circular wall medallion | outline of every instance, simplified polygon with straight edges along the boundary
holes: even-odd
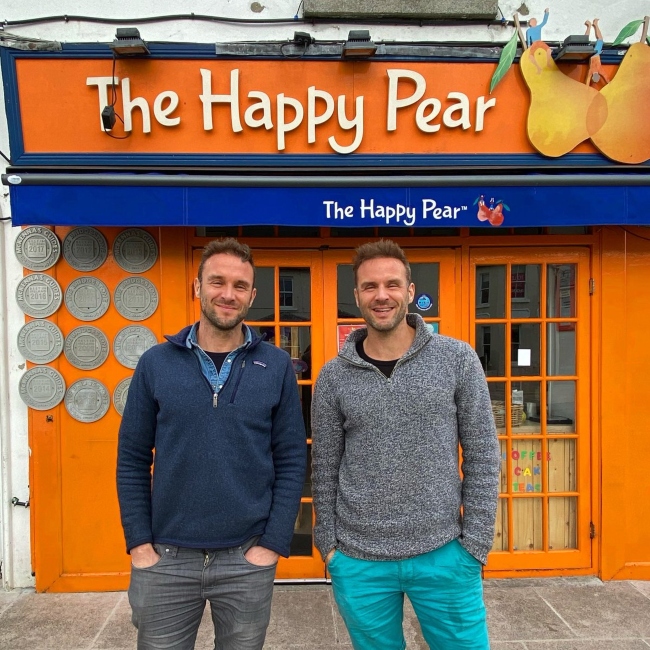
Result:
[[[430,295],[425,293],[423,293],[416,297],[416,302],[417,308],[423,311],[427,311],[432,307],[433,303],[432,299]]]
[[[62,375],[57,371],[47,366],[38,366],[27,371],[21,378],[19,386],[19,393],[24,402],[30,407],[37,410],[48,410],[53,408],[59,404],[64,398],[66,386]]]
[[[67,308],[73,316],[81,320],[88,321],[92,321],[101,317],[108,309],[110,302],[110,297],[109,292],[105,284],[100,280],[96,278],[88,276],[83,276],[73,281],[67,288],[65,292],[65,303]]]
[[[25,276],[20,282],[16,290],[16,299],[19,306],[24,313],[35,318],[40,318],[52,315],[59,309],[62,301],[62,291],[58,282],[48,275],[44,274],[36,273]]]
[[[108,410],[110,403],[109,393],[106,387],[100,382],[94,379],[82,379],[73,383],[68,389],[65,395],[65,405],[66,409],[71,416],[78,421],[87,423],[96,421],[102,418]]]
[[[63,241],[63,254],[65,259],[72,268],[81,271],[93,271],[100,267],[106,260],[108,253],[108,248],[106,240],[100,231],[90,227],[79,227],[70,231]]]
[[[63,349],[64,341],[63,334],[57,325],[46,320],[37,319],[29,322],[22,327],[18,334],[17,342],[18,348],[22,355],[29,361],[39,364],[49,363],[58,357]]]
[[[113,247],[113,253],[116,263],[125,270],[132,273],[141,273],[146,271],[154,265],[158,256],[158,247],[153,237],[148,233],[141,229],[134,228],[123,231],[115,240]]]
[[[89,370],[95,369],[102,365],[108,357],[109,353],[109,343],[105,334],[96,327],[88,326],[81,326],[72,330],[65,340],[64,353],[69,362],[78,369]]]
[[[15,253],[17,258],[24,267],[34,271],[40,271],[45,270],[53,266],[59,258],[61,251],[60,241],[52,231],[46,228],[38,226],[33,226],[23,229],[15,241]]]
[[[152,331],[146,327],[142,326],[127,326],[118,332],[114,340],[113,349],[115,356],[120,363],[128,368],[134,369],[139,359],[144,352],[158,343],[157,339]]]
[[[128,390],[133,377],[129,377],[119,382],[113,393],[113,400],[114,406],[118,413],[122,416],[125,408],[128,394]]]
[[[137,321],[143,320],[151,316],[157,308],[159,299],[155,285],[147,279],[142,277],[130,277],[120,282],[116,288],[114,294],[114,303],[117,310],[121,315],[130,320]]]

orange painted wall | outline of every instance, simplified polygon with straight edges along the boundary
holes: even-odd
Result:
[[[650,229],[610,227],[602,231],[602,308],[601,432],[602,481],[601,486],[601,574],[603,579],[650,579],[650,475],[646,469],[650,451],[650,418],[647,413],[650,402],[650,327]]]

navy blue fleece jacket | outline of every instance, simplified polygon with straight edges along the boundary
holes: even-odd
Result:
[[[127,549],[149,542],[205,549],[225,548],[238,545],[257,535],[261,535],[259,545],[288,556],[304,480],[306,464],[306,438],[295,376],[290,358],[286,352],[257,338],[237,356],[227,381],[219,393],[218,406],[214,408],[212,388],[202,372],[196,354],[186,347],[189,326],[143,354],[133,376],[119,434],[117,473],[118,496]]]

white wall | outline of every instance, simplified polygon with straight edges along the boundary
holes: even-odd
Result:
[[[14,299],[15,288],[23,272],[12,251],[17,229],[4,222],[0,227],[0,548],[4,586],[8,588],[31,586],[29,510],[10,506],[13,495],[24,501],[28,496],[28,449],[26,408],[19,397],[17,387],[24,368],[24,361],[17,351],[15,341],[24,318]],[[132,0],[126,4],[92,0],[82,1],[60,0],[55,2],[24,0],[18,3],[3,3],[1,19],[8,21],[54,15],[80,15],[117,18],[142,17],[190,12],[239,18],[262,19],[294,18],[301,0],[266,0],[258,2],[228,0],[185,3],[167,0]],[[134,21],[145,40],[175,42],[217,42],[279,40],[291,38],[296,30],[307,31],[320,40],[344,40],[350,28],[364,28],[358,24],[313,24],[297,22],[275,25],[253,25],[192,21],[167,22],[140,24]],[[605,40],[611,42],[624,25],[648,12],[647,0],[622,0],[615,2],[596,0],[571,3],[561,0],[529,0],[523,19],[534,16],[541,20],[545,6],[550,8],[549,21],[543,32],[544,40],[563,40],[567,35],[583,33],[585,20],[600,17]],[[506,41],[510,36],[513,28],[473,26],[458,27],[367,25],[373,39],[391,41]],[[4,32],[30,38],[71,42],[108,42],[113,40],[116,25],[59,20],[55,22],[20,26],[4,25]],[[9,155],[9,148],[2,87],[0,83],[0,150]],[[503,0],[500,7],[508,20],[521,5],[519,1]],[[3,217],[11,215],[6,187],[0,187],[0,208]],[[5,162],[0,158],[0,174],[5,172]]]

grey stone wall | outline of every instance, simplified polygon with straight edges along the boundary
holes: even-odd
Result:
[[[497,13],[497,0],[304,0],[304,18],[383,18],[422,19],[484,19],[489,20],[495,18]]]

